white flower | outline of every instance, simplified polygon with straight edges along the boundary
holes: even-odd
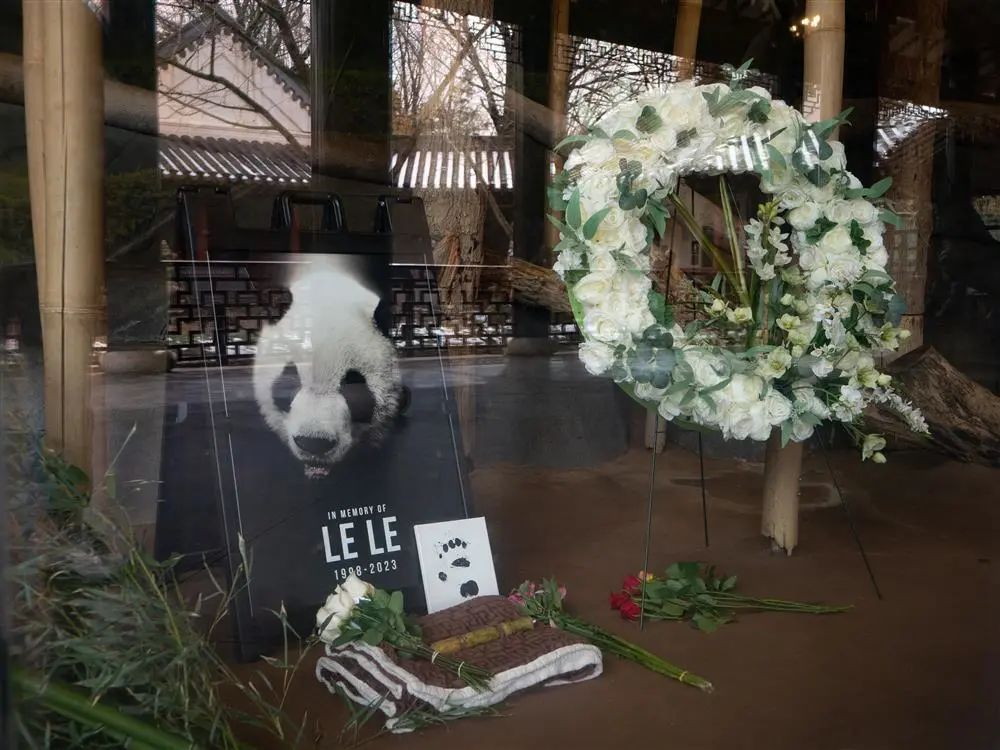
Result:
[[[739,307],[734,310],[728,310],[726,313],[727,320],[732,323],[739,325],[742,325],[751,322],[753,319],[751,308],[743,306],[745,307]]]
[[[712,387],[722,381],[723,377],[719,372],[725,372],[725,363],[721,357],[699,349],[688,349],[680,351],[681,359],[691,367],[694,374],[694,383],[702,388]]]
[[[726,312],[728,306],[724,300],[718,297],[714,298],[708,309],[711,314],[718,316]]]
[[[785,313],[777,321],[777,325],[781,330],[790,331],[800,326],[801,322],[800,318],[797,316]]]
[[[850,218],[859,222],[859,224],[863,225],[875,222],[878,218],[879,211],[873,204],[866,200],[862,199],[852,199],[848,204],[850,211]]]
[[[352,573],[348,577],[341,585],[340,588],[348,593],[356,602],[362,598],[370,597],[374,591],[374,586],[371,584],[362,580]]]
[[[561,276],[564,276],[566,272],[581,269],[583,255],[577,250],[573,248],[565,248],[559,252],[559,256],[553,265],[553,269]]]
[[[828,360],[816,355],[814,350],[813,355],[815,359],[810,361],[810,368],[812,372],[816,377],[821,378],[825,377],[831,373],[833,369],[833,364]]]
[[[584,322],[584,331],[588,338],[601,342],[612,344],[626,343],[630,337],[629,332],[622,321],[617,320],[606,313],[596,309],[592,309],[585,313]]]
[[[814,202],[806,202],[788,212],[787,219],[793,228],[800,231],[805,231],[813,227],[821,215],[820,206]]]
[[[666,392],[666,388],[657,388],[649,383],[636,383],[634,390],[636,397],[647,401],[660,401]]]
[[[862,446],[862,457],[864,461],[874,457],[876,453],[884,449],[886,445],[886,440],[882,435],[874,434],[865,435]]]
[[[331,643],[339,637],[343,626],[350,618],[356,603],[355,598],[340,585],[333,593],[328,596],[323,606],[316,613],[316,623],[320,639],[327,643]]]
[[[824,206],[824,213],[827,219],[839,224],[848,224],[853,217],[853,211],[851,202],[843,200],[835,200],[828,203]]]
[[[611,293],[615,279],[615,275],[607,271],[590,272],[574,285],[573,291],[578,300],[585,304],[597,304],[605,300]]]
[[[773,426],[779,425],[789,419],[792,414],[792,404],[788,399],[776,390],[772,388],[768,393],[764,400],[765,407],[769,423]]]
[[[598,342],[583,342],[579,348],[579,357],[588,372],[593,375],[600,375],[605,373],[612,365],[615,359],[614,350],[608,345]]]
[[[780,299],[780,303],[784,306],[792,306],[795,302],[794,296],[790,293],[785,293]]]
[[[785,349],[781,347],[777,347],[770,352],[757,368],[758,373],[766,379],[772,379],[780,377],[785,373],[791,364],[792,360],[791,354]]]

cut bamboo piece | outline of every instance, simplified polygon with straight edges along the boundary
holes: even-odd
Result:
[[[43,6],[40,14],[32,7],[25,19],[26,49],[43,49],[42,74],[26,78],[26,104],[30,104],[28,123],[38,121],[37,103],[42,102],[44,156],[29,165],[32,196],[44,192],[40,213],[33,205],[33,218],[42,217],[35,237],[37,262],[42,273],[40,302],[44,363],[46,445],[95,477],[104,473],[93,459],[105,453],[93,447],[101,441],[94,431],[93,384],[94,348],[104,324],[103,182],[104,166],[102,32],[97,16],[80,0],[25,4]]]
[[[790,442],[783,448],[780,443],[780,432],[775,430],[767,442],[766,450],[761,531],[764,536],[770,538],[775,546],[790,555],[798,542],[799,489],[803,452],[803,443]]]
[[[442,655],[450,654],[464,649],[498,640],[509,636],[515,633],[531,630],[534,626],[534,622],[531,617],[524,616],[513,620],[502,622],[494,626],[485,626],[465,633],[440,640],[429,645],[431,649]]]

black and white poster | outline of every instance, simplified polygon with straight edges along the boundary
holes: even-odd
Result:
[[[250,568],[236,605],[238,636],[244,656],[250,659],[279,641],[282,627],[275,613],[283,606],[299,633],[309,633],[318,605],[351,572],[381,588],[403,590],[409,612],[425,609],[413,529],[416,524],[466,517],[468,508],[457,437],[439,365],[399,358],[387,333],[389,326],[389,266],[383,255],[297,255],[269,269],[291,293],[291,301],[281,318],[261,327],[251,363],[171,373],[168,377],[197,402],[200,380],[204,401],[195,408],[188,402],[184,419],[171,425],[168,441],[200,440],[201,451],[189,451],[188,463],[200,461],[199,481],[192,479],[190,464],[177,473],[188,478],[170,494],[185,496],[188,507],[192,491],[219,498],[220,543],[234,573]],[[204,523],[208,513],[193,516]]]

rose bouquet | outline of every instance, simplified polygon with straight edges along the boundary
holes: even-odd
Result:
[[[408,657],[425,659],[455,674],[471,687],[479,691],[489,690],[492,675],[482,668],[452,658],[422,641],[419,626],[404,614],[402,592],[397,591],[390,593],[375,587],[351,574],[327,599],[324,605],[317,611],[316,620],[319,639],[336,649],[357,640],[374,647],[384,643],[392,646],[401,654]]]
[[[698,562],[673,563],[662,578],[645,572],[625,577],[620,592],[613,592],[609,597],[612,608],[619,611],[623,619],[636,620],[641,616],[654,620],[688,620],[696,627],[705,632],[712,632],[721,625],[732,620],[738,613],[767,611],[815,614],[843,613],[851,607],[804,603],[779,599],[751,597],[736,593],[737,576],[722,578],[715,576],[715,568]]]
[[[551,579],[544,579],[540,585],[526,580],[509,595],[510,600],[519,605],[526,614],[537,621],[546,622],[555,627],[585,639],[605,652],[636,663],[654,672],[710,693],[714,689],[710,682],[655,655],[599,627],[569,614],[563,608],[563,602],[566,596],[566,589]]]

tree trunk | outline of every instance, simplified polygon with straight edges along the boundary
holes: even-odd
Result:
[[[928,423],[931,433],[929,438],[916,435],[892,412],[886,409],[870,408],[864,417],[869,430],[883,434],[892,446],[930,449],[961,461],[1000,467],[1000,398],[960,373],[930,345],[913,351],[894,361],[885,369],[893,376],[896,387],[919,407]]]
[[[564,283],[552,269],[537,265],[518,258],[511,258],[510,266],[511,272],[511,285],[514,300],[525,304],[548,309],[553,312],[570,312],[571,308]]]
[[[791,442],[781,448],[779,431],[773,431],[766,448],[761,533],[772,540],[773,545],[790,555],[798,542],[799,483],[802,465],[803,443]]]

